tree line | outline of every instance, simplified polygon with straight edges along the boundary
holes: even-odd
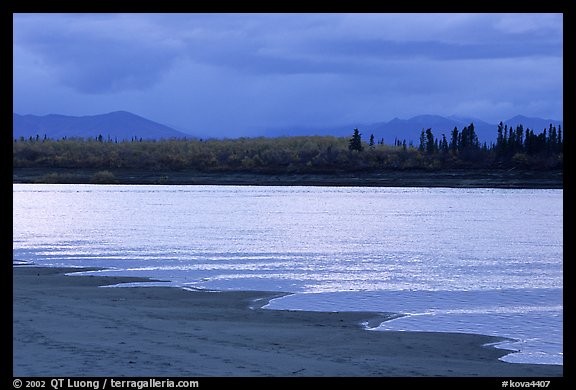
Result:
[[[501,161],[509,160],[520,154],[531,156],[541,155],[548,156],[555,156],[563,152],[563,139],[562,128],[550,124],[549,128],[537,133],[530,129],[525,130],[521,124],[514,128],[500,122],[498,126],[496,143],[489,146],[485,143],[481,145],[475,132],[473,123],[465,127],[460,131],[455,127],[450,134],[450,142],[443,133],[441,139],[434,137],[431,129],[421,131],[419,151],[429,153],[457,154],[464,158],[469,158],[471,153],[476,153],[476,157],[482,158],[489,150]],[[485,154],[478,154],[480,152]]]
[[[473,124],[436,137],[431,129],[422,130],[419,145],[415,146],[410,142],[395,140],[393,145],[384,144],[383,140],[376,142],[372,134],[365,143],[359,130],[355,128],[351,138],[326,136],[307,136],[266,138],[210,139],[206,140],[196,139],[145,140],[135,137],[130,140],[120,141],[99,135],[91,138],[65,138],[57,140],[39,136],[15,139],[13,143],[13,168],[61,168],[96,169],[193,170],[203,172],[245,172],[281,174],[286,173],[330,173],[379,170],[484,168],[563,169],[563,129],[552,126],[539,133],[524,128],[520,125],[514,129],[500,123],[496,130],[497,136],[496,143],[488,145],[479,143]]]

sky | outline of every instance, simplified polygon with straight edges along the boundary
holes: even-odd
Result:
[[[13,112],[20,114],[92,115],[124,110],[190,133],[232,137],[256,135],[265,128],[312,127],[316,128],[388,121],[396,117],[404,119],[423,114],[453,115],[477,118],[494,123],[519,115],[551,119],[563,119],[563,15],[531,13],[513,14],[418,14],[362,13],[180,14],[64,14],[13,14]]]

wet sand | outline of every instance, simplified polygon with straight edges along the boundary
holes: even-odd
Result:
[[[258,308],[278,293],[250,291],[219,292],[193,291],[167,287],[106,288],[97,286],[148,280],[136,278],[63,275],[79,269],[13,266],[13,376],[149,376],[197,377],[202,376],[225,377],[231,376],[386,377],[443,376],[466,377],[547,377],[563,375],[563,366],[506,363],[498,360],[506,351],[484,345],[501,339],[479,335],[420,332],[384,332],[363,330],[359,323],[378,318],[384,320],[393,313],[342,312],[330,313],[266,310]]]

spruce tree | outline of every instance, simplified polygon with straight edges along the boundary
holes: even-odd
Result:
[[[456,154],[458,147],[459,132],[456,126],[454,128],[451,133],[451,139],[450,144],[449,146],[451,151],[455,154]]]
[[[355,127],[354,132],[352,137],[349,141],[349,148],[350,152],[355,150],[360,152],[363,148],[362,145],[361,134],[360,134],[358,129],[356,128]]]
[[[419,151],[422,152],[426,151],[426,137],[424,129],[421,130],[421,131],[419,143]]]
[[[435,142],[435,141],[431,128],[428,128],[425,133],[426,137],[426,145],[425,149],[428,154],[430,154],[434,153],[436,147]]]

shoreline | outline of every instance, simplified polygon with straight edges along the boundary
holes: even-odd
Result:
[[[146,278],[99,276],[69,277],[65,273],[89,271],[95,268],[57,268],[14,265],[13,270],[13,376],[221,376],[275,377],[297,376],[316,377],[346,376],[353,377],[425,377],[434,376],[457,377],[557,377],[563,375],[563,366],[503,362],[498,358],[510,352],[486,345],[504,340],[498,337],[468,334],[421,332],[373,332],[363,329],[362,323],[397,318],[396,313],[346,312],[314,312],[261,309],[269,300],[279,296],[277,292],[243,291],[192,291],[168,287],[96,288],[128,282],[152,281]]]
[[[415,187],[482,188],[558,189],[563,189],[563,170],[540,171],[513,169],[481,169],[419,170],[387,170],[375,172],[286,173],[240,172],[203,172],[187,170],[175,171],[164,170],[106,169],[109,174],[109,181],[98,181],[94,178],[103,171],[98,169],[54,168],[13,168],[13,184],[33,183],[38,184],[99,184],[168,185],[236,185],[259,186],[306,186]]]

